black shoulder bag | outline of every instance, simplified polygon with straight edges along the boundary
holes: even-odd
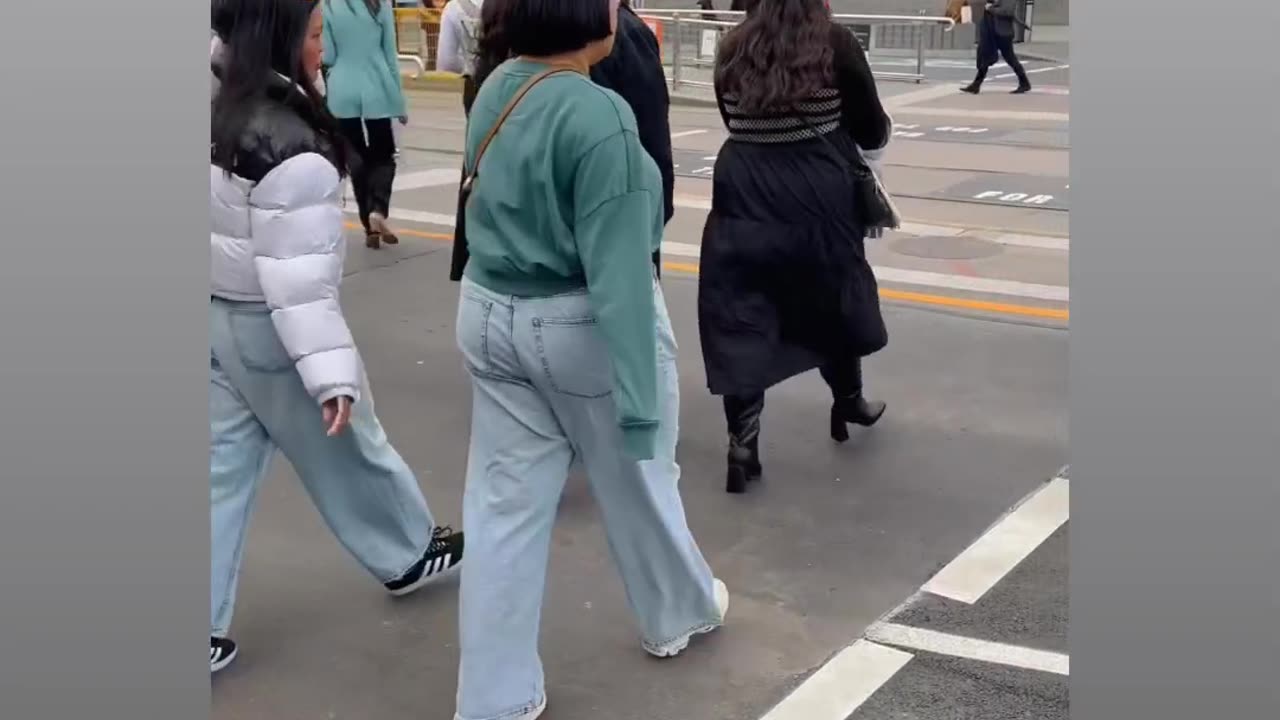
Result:
[[[901,221],[894,203],[875,173],[861,158],[853,159],[838,150],[823,133],[819,132],[809,118],[793,106],[792,111],[849,171],[853,182],[853,192],[852,203],[864,227],[870,230],[878,228],[889,229],[899,229]]]

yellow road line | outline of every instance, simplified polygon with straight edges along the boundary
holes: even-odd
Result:
[[[1069,321],[1069,310],[986,301],[945,295],[940,295],[882,288],[879,293],[883,299],[915,304],[959,309],[1003,315],[1026,317],[1064,321]],[[453,238],[451,234],[434,233],[407,229],[397,230],[398,234],[441,242],[452,242]],[[663,262],[663,269],[695,275],[700,271],[697,263]],[[362,229],[360,225],[348,222],[346,226],[351,229]]]

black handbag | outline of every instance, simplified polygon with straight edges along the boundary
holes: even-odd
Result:
[[[860,158],[851,158],[838,150],[823,133],[819,132],[807,116],[793,108],[797,116],[849,171],[853,182],[853,206],[864,227],[869,231],[877,229],[898,229],[901,223],[900,218],[892,200],[873,170]]]
[[[845,274],[835,280],[833,290],[836,296],[836,322],[845,332],[835,334],[840,345],[837,352],[862,357],[872,355],[888,345],[888,334],[880,306],[878,282],[866,257],[862,237],[845,248],[854,254]],[[848,169],[853,178],[854,190],[853,202],[867,234],[880,228],[898,228],[899,221],[896,209],[874,172],[860,157],[855,160],[843,155],[803,114],[795,112],[809,128]]]

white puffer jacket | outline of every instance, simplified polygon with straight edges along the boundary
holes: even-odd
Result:
[[[244,134],[235,171],[230,175],[220,167],[210,165],[211,263],[211,296],[233,301],[263,302],[269,307],[276,330],[308,392],[320,403],[344,394],[358,400],[363,377],[361,361],[339,303],[339,289],[346,254],[341,203],[343,185],[337,169],[325,153],[326,146],[287,102],[267,102],[254,111]],[[283,92],[298,92],[292,86]]]

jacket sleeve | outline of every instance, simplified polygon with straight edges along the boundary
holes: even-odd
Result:
[[[875,79],[865,53],[857,39],[850,30],[838,26],[833,29],[833,45],[836,79],[842,102],[843,123],[859,147],[867,151],[879,150],[886,146],[892,134],[892,124],[879,97]]]
[[[319,154],[307,153],[294,156],[271,170],[249,193],[250,224],[255,265],[262,290],[280,340],[295,364],[308,393],[320,404],[342,395],[358,400],[364,370],[339,302],[338,291],[343,271],[344,245],[343,222],[339,200],[343,187],[335,167]]]
[[[459,74],[464,70],[463,46],[461,39],[464,29],[459,15],[461,11],[456,3],[448,3],[442,12],[440,24],[436,62],[436,70]]]
[[[1012,18],[1016,16],[1016,6],[1014,0],[991,0],[990,6],[988,11],[993,15]]]
[[[395,78],[394,87],[394,103],[398,108],[401,115],[406,113],[406,105],[402,88],[396,39],[396,29],[395,12],[390,2],[384,2],[382,10],[379,16],[382,27],[382,38],[383,50],[389,67]]]
[[[586,278],[590,302],[611,357],[614,377],[615,401],[625,451],[633,460],[653,459],[658,428],[656,316],[653,267],[650,258],[654,233],[660,233],[659,199],[653,192],[657,188],[644,188],[633,182],[630,170],[638,163],[648,160],[635,132],[623,130],[589,150],[579,161],[574,182],[575,223],[574,236]]]

